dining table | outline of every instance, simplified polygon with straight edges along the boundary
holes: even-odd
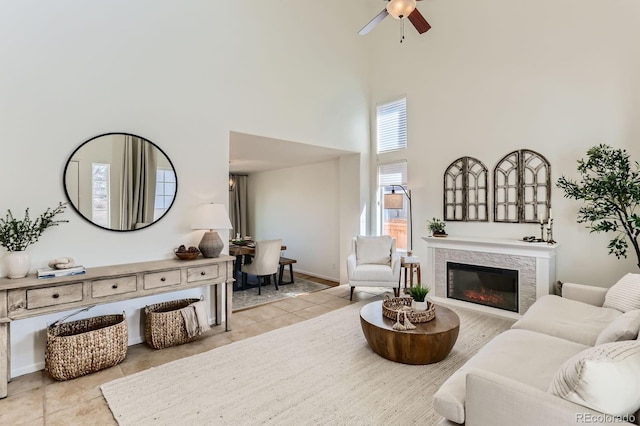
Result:
[[[247,244],[240,244],[242,245],[234,244],[229,244],[229,255],[234,256],[252,255],[255,254],[255,243],[249,243]],[[282,245],[280,250],[285,250],[288,248],[284,245]]]

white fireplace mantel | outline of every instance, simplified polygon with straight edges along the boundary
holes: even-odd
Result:
[[[434,298],[444,300],[453,304],[462,304],[467,307],[510,317],[509,312],[499,309],[482,306],[447,298],[446,285],[446,265],[448,261],[518,270],[519,274],[519,314],[523,314],[537,298],[552,293],[555,280],[555,260],[557,244],[537,243],[531,243],[514,239],[504,239],[476,237],[449,236],[445,237],[421,237],[427,243],[427,282],[434,290]]]

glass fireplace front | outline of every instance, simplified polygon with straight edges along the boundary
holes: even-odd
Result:
[[[518,271],[514,270],[447,262],[447,297],[468,302],[492,307],[514,312],[518,312]]]

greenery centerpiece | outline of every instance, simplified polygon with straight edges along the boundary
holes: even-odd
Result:
[[[430,287],[422,287],[419,283],[417,286],[409,288],[408,291],[409,295],[413,298],[413,302],[412,307],[417,310],[426,310],[428,307],[428,302],[426,297],[430,291]]]
[[[582,201],[586,204],[578,210],[578,223],[587,223],[586,227],[593,232],[612,232],[617,235],[608,243],[609,254],[614,254],[617,258],[626,257],[630,241],[636,254],[640,269],[640,248],[638,238],[640,234],[640,217],[637,210],[640,205],[640,166],[638,162],[631,162],[629,154],[623,149],[615,149],[608,145],[602,144],[591,148],[587,152],[587,159],[579,160],[577,169],[581,176],[580,182],[573,181],[563,176],[557,181],[557,186],[565,191],[565,197]]]
[[[433,219],[427,222],[427,227],[431,232],[433,236],[446,236],[445,228],[446,226],[445,222],[439,219],[434,217]]]
[[[59,224],[68,222],[68,220],[54,220],[55,216],[64,212],[67,204],[60,202],[56,209],[47,208],[45,212],[32,221],[29,214],[29,207],[25,211],[25,217],[21,221],[15,218],[9,209],[4,219],[0,217],[0,245],[6,248],[11,252],[24,250],[30,245],[35,243],[46,229]]]
[[[7,212],[5,218],[0,218],[0,246],[4,247],[10,252],[7,256],[7,273],[10,278],[19,278],[27,275],[30,267],[30,257],[25,251],[28,246],[37,242],[42,234],[47,228],[67,222],[67,220],[56,220],[55,217],[63,212],[68,204],[60,202],[58,206],[53,209],[49,208],[34,220],[31,219],[28,207],[25,211],[25,215],[23,219],[16,219],[10,209]]]

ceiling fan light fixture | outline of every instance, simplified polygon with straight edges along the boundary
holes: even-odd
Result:
[[[387,11],[393,18],[398,19],[406,18],[410,14],[411,14],[416,7],[416,0],[390,0],[386,8]]]

